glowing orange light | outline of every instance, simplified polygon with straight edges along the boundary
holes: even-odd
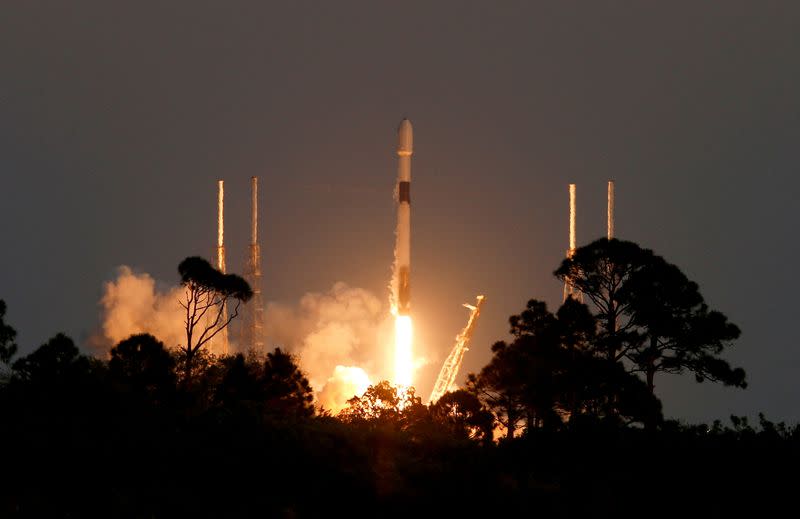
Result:
[[[401,387],[411,387],[413,380],[413,374],[414,368],[412,350],[412,345],[413,329],[411,317],[404,315],[398,315],[395,319],[395,362],[394,385]]]

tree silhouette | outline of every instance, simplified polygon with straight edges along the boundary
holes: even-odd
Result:
[[[367,425],[374,428],[389,428],[397,430],[407,430],[414,425],[415,418],[419,416],[424,408],[420,397],[416,396],[414,387],[410,387],[401,391],[387,381],[382,381],[377,384],[370,386],[362,396],[355,396],[348,401],[348,406],[339,413],[338,417],[347,423],[359,425]]]
[[[251,361],[242,354],[222,358],[218,360],[224,367],[224,373],[219,383],[215,389],[214,397],[217,403],[229,407],[245,402],[255,402],[259,400],[261,395],[261,388],[259,382],[261,367],[258,362]]]
[[[492,348],[494,354],[488,365],[477,374],[468,376],[468,387],[492,412],[497,420],[506,430],[506,438],[512,438],[517,429],[532,430],[538,428],[559,429],[565,420],[571,423],[578,417],[586,416],[614,421],[637,422],[660,418],[660,402],[648,392],[641,381],[634,375],[627,372],[620,361],[609,362],[604,350],[595,348],[595,322],[587,306],[570,297],[554,315],[548,311],[545,303],[535,300],[529,301],[525,310],[509,318],[514,339],[510,344],[503,341],[495,343]]]
[[[696,283],[691,281],[675,266],[658,257],[653,257],[643,268],[638,270],[620,291],[620,300],[624,301],[630,310],[631,320],[645,339],[625,354],[635,364],[636,370],[645,374],[647,385],[651,392],[655,389],[654,377],[657,372],[680,374],[687,370],[693,373],[697,381],[709,380],[739,387],[746,387],[744,369],[733,368],[725,361],[717,357],[739,337],[741,330],[718,311],[711,311],[705,303]]]
[[[697,381],[710,380],[739,387],[746,387],[744,369],[731,367],[725,360],[718,357],[741,333],[721,312],[709,310],[700,293],[698,285],[687,278],[678,267],[632,242],[602,238],[578,249],[572,257],[564,260],[555,274],[561,280],[569,279],[594,304],[599,331],[596,346],[612,363],[626,358],[633,363],[631,371],[643,373],[650,392],[655,391],[654,377],[657,372],[674,373],[693,372]]]
[[[117,344],[110,352],[109,371],[112,380],[122,385],[128,391],[136,395],[144,397],[153,402],[158,403],[171,396],[175,388],[176,377],[174,372],[175,360],[160,341],[148,334],[138,334],[130,337]]]
[[[17,350],[17,346],[14,342],[17,333],[15,329],[5,323],[6,304],[4,300],[0,300],[0,364],[1,364],[7,367]]]
[[[74,376],[87,372],[90,368],[90,363],[87,357],[81,356],[72,339],[60,333],[28,355],[17,359],[12,366],[15,378],[32,384],[50,386],[71,382]]]
[[[467,390],[477,396],[480,400],[492,413],[497,423],[506,430],[506,439],[513,438],[516,431],[524,426],[526,414],[526,404],[524,392],[527,373],[527,360],[524,353],[502,341],[495,343],[492,347],[493,356],[489,363],[477,374],[470,373],[467,378]]]
[[[265,404],[269,413],[276,413],[283,416],[291,416],[298,418],[311,416],[314,412],[313,403],[313,391],[308,380],[299,367],[294,357],[278,348],[268,354],[263,366],[263,383]]]
[[[199,257],[188,257],[179,264],[178,269],[181,279],[181,284],[185,289],[185,300],[179,301],[185,312],[186,343],[182,348],[184,359],[184,375],[187,382],[191,376],[192,363],[197,352],[222,330],[227,327],[234,318],[238,316],[238,310],[241,303],[246,302],[252,297],[252,290],[244,279],[234,274],[224,274],[210,265],[207,261]],[[226,315],[227,302],[231,300],[236,301],[231,313]]]
[[[227,407],[243,404],[259,406],[262,413],[273,417],[299,419],[311,417],[314,413],[313,400],[313,391],[309,382],[293,356],[277,348],[263,357],[253,354],[247,356],[240,354],[220,359],[225,366],[225,371],[215,392],[215,401]]]
[[[651,250],[642,248],[632,242],[603,238],[575,250],[574,254],[564,260],[553,274],[563,282],[569,282],[591,301],[597,312],[596,316],[599,326],[599,332],[597,336],[597,347],[602,350],[609,361],[613,363],[623,359],[628,350],[638,345],[641,338],[635,331],[635,324],[631,322],[629,302],[620,298],[620,291],[636,272],[643,268],[654,255]]]
[[[474,440],[487,444],[493,440],[493,428],[494,420],[492,415],[475,395],[463,389],[446,393],[435,403],[430,405],[430,413],[434,422],[445,427],[452,436],[458,438]]]

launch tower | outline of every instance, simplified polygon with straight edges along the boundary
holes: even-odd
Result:
[[[572,258],[576,249],[576,184],[569,184],[569,247],[566,253],[566,258]],[[563,299],[565,302],[569,296],[582,302],[582,294],[574,286],[569,279],[565,279]]]
[[[217,255],[216,266],[218,270],[224,274],[226,273],[225,245],[224,244],[224,180],[218,180],[218,209],[217,213],[218,219],[218,228]],[[213,349],[217,352],[225,355],[229,354],[229,340],[227,327],[224,327],[212,341],[215,344]],[[222,314],[223,323],[228,317],[226,305],[223,305]]]
[[[253,298],[244,306],[242,318],[242,325],[240,337],[240,347],[245,350],[252,349],[259,351],[263,350],[264,344],[263,324],[264,320],[264,313],[261,289],[262,281],[260,243],[258,239],[258,177],[253,176],[251,180],[251,224],[250,243],[248,248],[247,261],[244,271],[245,277],[253,292]]]

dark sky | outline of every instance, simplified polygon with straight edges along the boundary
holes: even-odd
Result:
[[[324,291],[339,279],[385,297],[392,254],[395,126],[404,115],[414,121],[413,299],[419,337],[445,354],[468,315],[459,305],[483,291],[488,301],[464,370],[477,370],[489,359],[489,344],[506,337],[508,317],[533,297],[559,304],[562,288],[552,275],[567,247],[567,182],[578,183],[578,239],[581,244],[605,234],[605,181],[617,180],[617,234],[656,250],[698,282],[709,303],[742,327],[743,337],[727,357],[747,370],[751,386],[746,392],[696,384],[688,377],[656,380],[667,414],[694,421],[765,411],[770,418],[800,421],[797,378],[800,354],[795,333],[798,247],[796,239],[800,121],[800,7],[797,2],[381,2],[126,2],[97,1],[6,2],[0,16],[0,211],[0,291],[24,352],[61,330],[84,342],[99,324],[98,300],[118,265],[127,264],[166,283],[177,282],[176,265],[185,255],[210,253],[214,243],[215,179],[226,178],[229,265],[240,265],[247,238],[247,178],[262,176],[264,289],[269,300],[294,302],[306,291]],[[427,395],[437,365],[419,374]]]

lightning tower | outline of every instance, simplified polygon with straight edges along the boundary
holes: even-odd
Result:
[[[614,224],[615,224],[614,217],[614,193],[615,185],[613,180],[608,181],[607,196],[607,237],[609,241],[614,238],[615,231]]]
[[[576,247],[576,184],[569,184],[569,247],[566,253],[566,258],[571,258],[574,254]],[[569,279],[566,279],[564,287],[563,299],[565,302],[569,296],[582,301],[582,295],[572,284]]]
[[[264,345],[263,324],[264,315],[263,302],[261,291],[261,261],[260,244],[258,238],[258,177],[253,176],[251,180],[251,236],[245,269],[245,278],[253,292],[253,297],[245,306],[243,313],[241,339],[241,346],[246,349],[263,350]]]
[[[221,273],[226,273],[225,247],[224,244],[224,180],[218,180],[218,209],[217,213],[218,221],[217,260],[217,268]],[[214,338],[215,345],[218,352],[227,355],[229,352],[229,340],[227,326],[219,332],[218,336]],[[223,305],[222,315],[223,320],[227,320],[227,308]]]

